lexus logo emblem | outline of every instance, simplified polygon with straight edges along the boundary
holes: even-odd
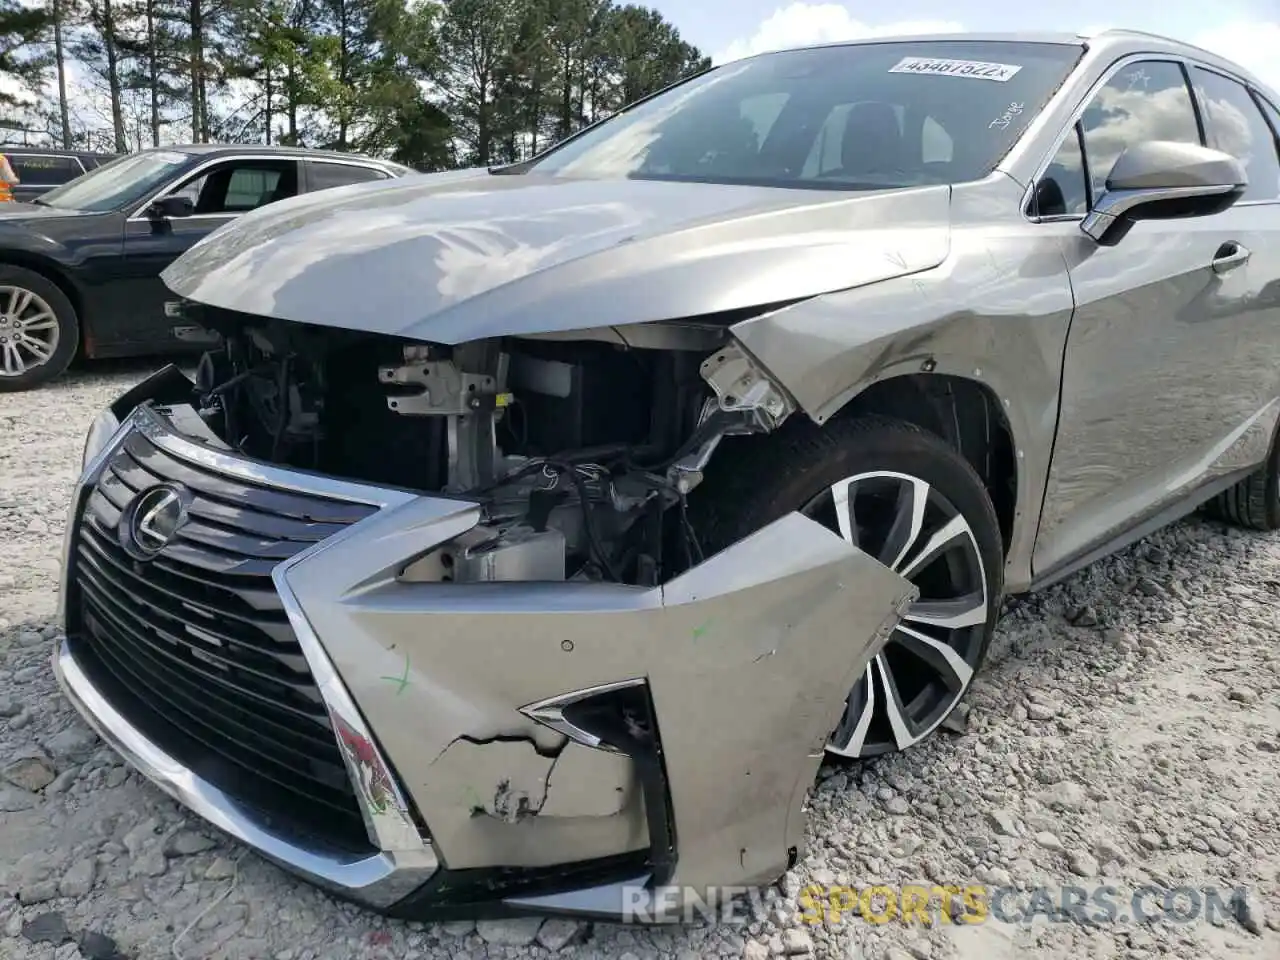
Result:
[[[186,489],[176,484],[163,484],[141,491],[128,506],[121,518],[119,529],[121,545],[136,559],[150,559],[158,555],[173,538],[186,519],[190,495]]]

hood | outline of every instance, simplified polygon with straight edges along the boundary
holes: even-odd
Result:
[[[545,333],[699,316],[811,296],[929,269],[941,263],[949,250],[949,186],[855,193],[639,180],[587,180],[463,171],[327,190],[264,207],[212,233],[168,268],[161,277],[173,292],[196,302],[255,315],[451,344],[487,337]]]
[[[72,211],[16,201],[0,204],[0,224],[17,222],[55,217],[66,217],[70,215],[76,215],[77,211]]]

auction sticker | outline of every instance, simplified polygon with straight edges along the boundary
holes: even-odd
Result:
[[[1021,66],[977,61],[920,57],[905,57],[889,70],[890,73],[904,73],[972,78],[1006,82],[1021,70]]]

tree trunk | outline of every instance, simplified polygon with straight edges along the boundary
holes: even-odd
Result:
[[[114,14],[111,0],[103,0],[103,35],[104,47],[107,63],[108,82],[116,152],[123,153],[128,150],[122,105],[121,85],[119,71]]]
[[[155,19],[155,0],[146,0],[146,26],[148,46],[148,79],[150,98],[150,109],[151,139],[153,146],[160,146],[160,102],[158,52],[156,48]]]
[[[269,62],[264,65],[264,84],[265,105],[264,112],[265,144],[270,146],[272,142],[273,104],[274,92],[272,67]]]
[[[66,82],[65,54],[63,38],[63,8],[60,0],[52,0],[54,40],[59,102],[62,148],[71,149],[71,133]]]
[[[196,143],[201,142],[203,132],[206,128],[202,98],[204,90],[203,65],[203,55],[204,49],[202,0],[190,0],[189,5],[190,33],[190,82],[192,113],[192,140]]]

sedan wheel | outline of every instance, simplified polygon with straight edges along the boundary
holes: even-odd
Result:
[[[991,605],[981,551],[969,522],[941,492],[919,477],[888,471],[872,471],[844,478],[807,505],[802,512],[838,530],[840,535],[918,587],[920,594],[850,695],[844,716],[828,743],[828,752],[847,757],[865,757],[908,748],[929,735],[949,714],[963,696],[982,659]]]
[[[57,353],[60,337],[59,321],[51,305],[31,289],[12,285],[0,285],[0,377],[16,378],[26,375],[34,368],[47,364]]]
[[[75,308],[62,288],[49,277],[29,269],[0,263],[0,393],[30,389],[58,377],[70,364],[79,346],[79,320]]]

